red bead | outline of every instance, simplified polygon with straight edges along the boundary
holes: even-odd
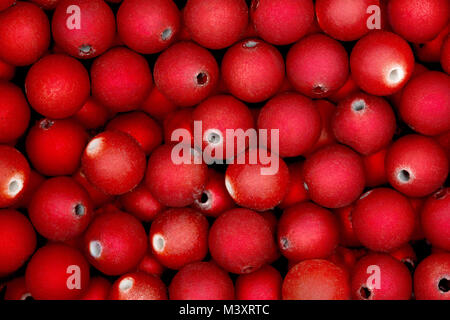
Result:
[[[280,53],[275,47],[260,40],[254,38],[238,42],[227,50],[222,60],[221,69],[223,80],[230,93],[237,98],[246,102],[254,103],[266,100],[274,95],[282,85],[285,75],[283,58]]]
[[[291,268],[284,279],[282,287],[282,298],[285,300],[350,300],[350,291],[347,272],[345,270],[326,260],[315,259],[313,260],[306,260],[297,264]]]
[[[46,10],[50,10],[54,9],[60,0],[29,0],[32,2],[36,4],[42,8]]]
[[[147,247],[147,235],[141,223],[134,217],[118,210],[109,210],[97,216],[92,222],[84,234],[83,246],[85,254],[92,265],[106,275],[120,275],[131,270],[137,266],[146,253]]]
[[[363,90],[372,95],[390,95],[400,90],[410,78],[414,68],[414,57],[411,49],[406,41],[394,33],[383,31],[372,31],[357,42],[352,51],[350,58],[350,63],[352,76],[358,86]]]
[[[72,176],[73,179],[84,188],[87,193],[92,201],[93,208],[97,208],[102,206],[109,202],[113,201],[113,196],[108,195],[101,191],[90,183],[81,169],[78,169]]]
[[[0,103],[2,107],[0,109],[0,143],[8,143],[18,138],[24,134],[28,126],[30,119],[30,109],[24,95],[20,88],[8,82],[0,80]]]
[[[172,159],[172,154],[173,146],[169,145],[164,145],[157,148],[151,155],[148,162],[147,171],[145,179],[145,184],[156,199],[164,205],[172,207],[182,207],[190,205],[196,200],[200,198],[207,179],[207,166],[199,159],[200,155],[195,152],[190,154],[190,163],[175,164]],[[201,163],[197,165],[196,161]]]
[[[161,277],[161,276],[165,270],[165,268],[156,258],[153,254],[149,252],[143,258],[140,262],[137,268],[137,271],[140,271],[148,274],[158,276],[156,277]]]
[[[177,106],[160,92],[158,88],[155,85],[150,92],[148,96],[141,105],[140,109],[148,114],[158,120],[162,120],[171,112],[176,110]]]
[[[274,153],[271,153],[266,150],[254,148],[238,155],[234,162],[227,167],[225,178],[225,185],[230,195],[238,205],[251,209],[259,211],[265,211],[273,208],[282,202],[287,192],[289,181],[289,171],[285,162]],[[262,162],[261,153],[266,154],[270,159],[269,164]]]
[[[69,175],[75,172],[80,164],[80,158],[87,141],[88,137],[83,127],[73,120],[67,119],[56,120],[42,119],[31,128],[26,139],[26,146],[27,154],[34,168],[41,173],[48,176]]]
[[[361,93],[355,93],[340,102],[332,119],[332,126],[334,134],[338,141],[351,147],[358,152],[364,155],[373,154],[388,146],[392,139],[396,128],[396,120],[394,112],[388,103],[382,98]]]
[[[327,97],[345,84],[349,73],[348,66],[348,55],[343,46],[337,41],[329,37],[322,34],[314,34],[304,38],[291,47],[286,58],[286,68],[288,78],[296,90],[310,97],[315,98]]]
[[[360,90],[353,79],[352,75],[350,74],[345,83],[336,91],[335,91],[330,95],[326,98],[335,103],[339,102],[351,94],[359,92]]]
[[[339,241],[339,231],[337,221],[331,212],[307,201],[290,207],[284,211],[278,223],[277,236],[277,242],[282,254],[290,260],[299,261],[303,260],[325,258],[329,256],[337,246]]]
[[[79,59],[88,59],[93,58],[102,54],[112,46],[115,36],[115,17],[110,7],[103,0],[61,0],[58,3],[52,19],[52,32],[54,40],[65,52]],[[76,16],[71,19],[71,13],[74,15],[73,6],[77,6],[80,13],[79,19],[80,27],[76,25]]]
[[[279,129],[279,155],[282,157],[293,157],[303,155],[307,150],[311,149],[318,139],[321,132],[321,117],[311,99],[299,94],[293,93],[282,93],[269,100],[262,109],[258,118],[258,130],[265,129],[269,132],[273,129]],[[272,145],[269,134],[268,146]]]
[[[15,4],[15,0],[3,0],[0,4],[0,11],[2,11],[8,8],[14,4]]]
[[[140,53],[147,54],[151,54],[159,52],[165,49],[175,40],[180,28],[180,13],[175,3],[170,0],[155,0],[151,1],[141,0],[127,0],[122,3],[117,13],[117,25],[120,38],[126,46]]]
[[[169,287],[169,295],[171,300],[233,300],[235,296],[235,292],[233,283],[229,276],[225,271],[221,269],[213,262],[196,262],[185,266],[175,275]]]
[[[36,234],[29,220],[23,215],[17,211],[5,209],[0,211],[0,241],[2,244],[0,248],[0,276],[3,277],[8,275],[14,272],[22,266],[28,259],[34,251],[36,247]]]
[[[229,145],[231,141],[227,141],[227,130],[232,130],[236,131],[241,129],[245,132],[254,127],[254,119],[248,107],[243,103],[232,96],[226,95],[217,95],[207,99],[198,105],[194,110],[192,117],[192,121],[201,121],[203,142],[202,146],[205,152],[211,155],[213,159],[223,160],[229,158],[227,153],[234,152],[233,155],[236,155],[244,151],[249,143],[238,149],[235,143],[230,144],[234,147],[234,150],[227,150],[227,142]]]
[[[209,238],[209,247],[212,258],[222,267],[227,271],[239,274],[249,273],[258,269],[263,265],[267,263],[272,256],[275,249],[275,245],[272,232],[267,221],[256,212],[246,209],[239,208],[230,210],[224,213],[217,218],[210,229]]]
[[[334,209],[333,212],[337,218],[339,229],[339,244],[346,247],[360,247],[361,243],[356,236],[355,233],[352,222],[354,209],[355,207],[354,203],[353,203],[345,207],[339,208]]]
[[[60,119],[69,117],[73,115],[81,109],[89,96],[90,89],[89,74],[81,63],[75,59],[65,55],[56,54],[46,56],[33,65],[28,72],[25,82],[25,88],[28,100],[33,108],[41,114],[47,117],[55,119]]]
[[[25,157],[16,149],[5,145],[0,145],[0,154],[2,155],[0,158],[0,208],[8,207],[18,202],[19,201],[27,186],[30,178],[30,167]]]
[[[164,209],[164,205],[160,204],[156,199],[151,193],[144,183],[141,183],[138,187],[127,193],[120,196],[119,199],[126,212],[130,213],[140,220],[145,221],[151,221]]]
[[[330,208],[337,208],[347,206],[357,199],[364,189],[365,184],[364,167],[360,156],[350,149],[341,145],[335,144],[323,147],[307,158],[304,169],[304,178],[307,190],[311,200],[323,206]]]
[[[155,276],[146,274],[141,272],[131,273],[122,275],[119,279],[115,281],[111,288],[109,295],[108,300],[167,300],[167,289],[163,282]]]
[[[250,15],[258,36],[264,40],[275,45],[286,45],[297,41],[301,38],[306,35],[314,19],[314,3],[310,0],[252,0]]]
[[[101,127],[105,125],[110,115],[110,113],[108,109],[99,103],[94,99],[91,96],[84,104],[82,108],[72,117],[81,124],[87,129],[95,129]]]
[[[443,188],[428,198],[423,207],[420,221],[426,238],[432,245],[448,251],[450,251],[450,188]]]
[[[366,247],[374,251],[388,252],[398,248],[407,243],[411,238],[415,225],[415,216],[408,199],[399,193],[391,189],[383,188],[378,188],[367,192],[358,200],[352,213],[352,221],[355,234],[359,241]]]
[[[233,200],[230,196],[226,188],[225,183],[225,179],[224,174],[218,172],[213,169],[209,168],[208,171],[208,177],[201,197],[194,202],[193,206],[202,213],[206,216],[211,217],[218,217],[222,212],[226,211],[235,207],[235,204]]]
[[[146,163],[145,155],[142,149],[136,140],[127,134],[117,131],[105,131],[92,139],[88,144],[82,156],[82,169],[88,180],[96,187],[107,194],[118,195],[126,193],[136,187],[142,179],[144,175]]]
[[[388,150],[385,161],[387,178],[390,184],[399,191],[409,196],[416,197],[420,197],[428,195],[439,188],[445,181],[448,174],[449,166],[447,157],[441,146],[436,142],[433,139],[418,135],[406,135],[395,142]]]
[[[16,68],[12,65],[3,61],[4,60],[0,60],[0,80],[4,80],[8,81],[12,79],[14,77],[16,70]]]
[[[106,130],[117,130],[126,133],[135,138],[145,153],[147,155],[151,153],[154,149],[162,143],[162,130],[157,122],[142,112],[133,112],[131,113],[123,114],[116,117],[108,123]]]
[[[87,192],[74,179],[66,177],[57,177],[45,181],[36,191],[28,208],[29,216],[35,228],[41,235],[50,240],[57,241],[65,241],[76,237],[82,234],[90,222],[93,216],[93,208],[91,200]]]
[[[74,300],[80,297],[83,292],[88,288],[90,276],[89,271],[89,265],[81,253],[73,248],[63,244],[47,244],[36,252],[31,259],[27,266],[26,273],[26,284],[29,291],[33,298],[39,300]]]
[[[25,277],[20,277],[11,280],[7,282],[6,287],[4,298],[4,300],[31,300],[32,298],[26,287],[26,284]]]
[[[172,269],[178,269],[190,263],[203,260],[207,253],[208,249],[208,222],[202,214],[190,208],[173,208],[165,211],[158,215],[152,223],[149,236],[150,244],[153,253],[158,260],[165,266]]]
[[[102,277],[98,276],[99,277],[95,277],[91,278],[88,288],[86,290],[79,299],[80,300],[107,300],[111,286],[111,283],[106,279]]]
[[[152,75],[147,62],[144,57],[124,47],[117,47],[108,51],[96,59],[91,68],[92,93],[93,97],[112,111],[117,112],[122,112],[136,110],[144,101],[147,97],[153,85]]]
[[[166,144],[170,144],[176,141],[172,141],[172,135],[175,130],[180,129],[184,129],[188,131],[191,137],[191,146],[194,142],[193,119],[193,114],[194,108],[182,108],[171,112],[166,115],[163,122],[164,140]],[[175,135],[174,138],[178,138]]]
[[[441,54],[440,61],[442,67],[447,74],[450,74],[450,36],[447,36],[443,43],[441,50]]]
[[[157,59],[154,68],[154,73],[155,83],[159,90],[168,98],[173,101],[176,105],[185,107],[192,106],[197,104],[210,95],[218,83],[219,75],[219,68],[213,55],[207,50],[191,42],[180,42],[173,45],[162,53]]]
[[[269,265],[267,265],[249,274],[244,274],[239,276],[236,281],[236,300],[281,300],[281,294],[282,278],[280,274],[276,269]]]
[[[16,208],[28,208],[29,204],[30,203],[32,198],[36,191],[40,186],[46,179],[40,174],[34,170],[31,170],[29,179],[28,183],[25,187],[23,192],[18,202],[15,203],[13,207]]]
[[[450,25],[447,25],[447,27],[443,28],[440,32],[437,37],[427,42],[419,44],[414,44],[414,50],[417,56],[418,60],[425,62],[440,62],[441,54],[441,49],[445,40],[449,33],[450,29]]]
[[[424,259],[417,267],[414,274],[414,288],[415,298],[418,300],[450,300],[449,280],[450,266],[450,253],[439,253],[437,254],[433,254]]]
[[[414,270],[415,267],[417,262],[417,257],[415,252],[413,248],[410,244],[405,244],[405,245],[395,250],[390,252],[389,254],[396,259],[401,262],[409,268],[409,270]]]
[[[48,48],[50,43],[50,25],[46,14],[37,6],[31,3],[20,1],[5,11],[0,12],[0,43],[2,44],[0,48],[0,59],[14,66],[24,66],[29,65],[37,61],[45,52]]]
[[[427,135],[437,135],[442,134],[450,130],[450,101],[449,97],[450,83],[450,77],[442,72],[432,71],[421,74],[410,81],[403,90],[399,111],[402,118],[411,128],[417,132]]]
[[[337,40],[346,41],[353,41],[360,38],[370,31],[368,27],[368,20],[371,15],[367,13],[369,6],[380,6],[380,0],[317,0],[315,7],[318,22],[321,29],[326,33]]]
[[[390,25],[394,31],[408,41],[415,43],[422,43],[434,39],[439,33],[448,23],[450,12],[450,3],[446,0],[393,0],[388,2],[388,8],[387,6],[389,21]]]
[[[362,157],[364,167],[366,182],[366,186],[371,187],[379,186],[387,183],[387,180],[385,168],[385,160],[388,148],[385,148],[375,153],[368,155]]]
[[[241,35],[246,29],[248,22],[248,9],[244,0],[230,0],[226,1],[218,0],[188,0],[183,10],[184,15],[183,20],[187,29],[193,40],[202,46],[211,49],[222,49],[232,45],[239,40]]]
[[[362,300],[410,300],[412,292],[412,282],[411,275],[408,269],[404,264],[387,254],[383,254],[371,253],[362,258],[356,263],[351,279],[351,290],[353,299]]]
[[[304,163],[303,161],[299,162],[292,163],[288,165],[289,175],[290,176],[288,188],[286,194],[284,198],[279,205],[280,208],[284,209],[289,207],[294,204],[305,201],[309,200],[308,192],[305,188],[303,179]]]

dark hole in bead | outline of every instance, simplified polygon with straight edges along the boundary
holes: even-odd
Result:
[[[209,198],[207,194],[208,193],[203,192],[201,196],[200,203],[204,204],[208,202]]]
[[[80,217],[83,216],[84,216],[86,209],[85,211],[85,206],[84,206],[81,204],[77,204],[74,209],[75,215]]]
[[[286,238],[284,237],[280,239],[281,241],[281,248],[285,250],[289,248],[289,240]]]
[[[207,83],[208,79],[208,77],[206,73],[202,72],[197,75],[197,84],[200,85],[205,85]]]
[[[54,123],[54,121],[47,119],[45,119],[40,122],[40,128],[46,130],[52,127]]]
[[[172,29],[170,28],[168,28],[164,30],[161,35],[161,39],[164,41],[169,40],[171,38],[172,34]]]
[[[445,292],[445,293],[450,291],[450,279],[444,278],[439,281],[439,289],[441,292]]]
[[[327,91],[326,88],[321,85],[317,85],[313,87],[312,92],[315,94],[319,95],[325,93]]]
[[[372,293],[369,288],[368,288],[364,286],[363,285],[360,289],[360,295],[362,298],[367,300],[368,299],[371,297]]]
[[[360,100],[356,101],[352,104],[352,109],[355,111],[360,111],[364,110],[366,106],[364,101]]]
[[[414,262],[408,259],[407,259],[403,261],[404,264],[408,269],[412,274],[415,268],[414,263]]]
[[[406,170],[401,170],[398,175],[398,179],[402,182],[408,182],[410,179],[410,173]]]

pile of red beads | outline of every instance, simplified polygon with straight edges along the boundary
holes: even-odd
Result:
[[[444,0],[135,0],[0,0],[0,291],[4,299],[159,300],[167,299],[246,300],[368,299],[373,300],[450,300],[450,190],[447,184],[450,155],[450,2]]]

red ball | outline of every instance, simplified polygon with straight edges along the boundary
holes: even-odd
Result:
[[[387,254],[370,253],[359,260],[355,266],[351,278],[351,290],[353,299],[362,300],[410,300],[412,292],[412,280],[411,275],[408,269],[404,264]]]
[[[125,274],[115,281],[110,290],[108,300],[167,300],[167,289],[163,282],[155,276],[146,274],[141,272],[134,273]]]
[[[290,178],[288,168],[285,162],[274,153],[261,148],[255,148],[240,154],[227,168],[225,178],[225,185],[230,195],[238,205],[251,209],[259,211],[265,211],[271,209],[280,204],[286,195]],[[263,159],[262,155],[266,155],[271,159]]]
[[[317,141],[321,132],[321,117],[311,99],[299,94],[287,92],[289,93],[282,93],[274,97],[267,102],[259,114],[258,121],[258,130],[265,129],[269,132],[273,129],[279,130],[279,155],[282,157],[295,157],[303,154],[308,150],[312,148]],[[268,146],[272,146],[272,140],[269,134]]]
[[[117,25],[120,38],[126,46],[140,53],[147,54],[151,54],[159,52],[168,47],[175,39],[180,30],[180,13],[175,3],[171,0],[155,0],[151,1],[141,0],[124,0],[117,13]]]
[[[145,222],[151,221],[164,209],[164,205],[160,204],[156,199],[151,193],[144,183],[141,183],[138,187],[127,193],[120,196],[119,200],[125,211],[133,215],[140,220]]]
[[[14,0],[2,0],[0,3],[0,11],[2,11],[8,8],[16,3],[16,1]]]
[[[230,0],[226,1],[218,0],[188,0],[183,10],[183,20],[187,29],[193,40],[202,46],[211,49],[222,49],[230,46],[239,40],[242,33],[245,31],[248,24],[248,9],[245,0]]]
[[[21,267],[34,251],[36,247],[36,234],[29,220],[23,215],[17,211],[13,210],[5,209],[0,211],[0,240],[1,244],[0,251],[0,276],[3,277],[12,273]]]
[[[144,101],[148,95],[153,85],[152,75],[148,63],[145,58],[134,52],[124,47],[117,47],[108,51],[96,59],[91,68],[92,93],[93,97],[112,111],[117,112],[122,112],[136,110]]]
[[[4,300],[31,300],[32,298],[26,287],[26,284],[25,277],[19,277],[11,280],[6,283],[6,288],[4,296]]]
[[[424,259],[417,267],[414,274],[414,288],[415,298],[418,300],[450,300],[449,280],[450,268],[450,253],[439,253],[437,254],[433,254]]]
[[[350,61],[352,76],[358,86],[363,90],[370,94],[382,96],[392,94],[398,91],[404,86],[411,76],[414,68],[414,57],[411,49],[407,42],[397,35],[390,32],[382,31],[373,31],[358,41],[351,52]]]
[[[450,12],[450,3],[446,0],[392,0],[388,2],[387,10],[390,25],[395,32],[408,41],[416,43],[422,43],[434,39],[439,33],[448,23]]]
[[[56,120],[42,119],[31,128],[26,139],[26,146],[27,154],[33,166],[41,173],[48,176],[69,175],[75,172],[80,164],[80,159],[84,148],[87,142],[88,136],[83,127],[73,120],[67,119]]]
[[[147,250],[147,235],[141,223],[134,217],[118,210],[109,210],[97,216],[92,222],[84,234],[83,245],[84,251],[90,263],[96,268],[106,275],[120,275],[132,270],[136,267],[144,256]]]
[[[432,139],[423,136],[411,134],[404,136],[395,142],[388,150],[385,162],[387,178],[389,182],[394,188],[408,196],[415,197],[420,197],[428,195],[439,188],[445,181],[447,177],[449,169],[448,159],[442,147]]]
[[[316,259],[303,261],[291,268],[284,279],[282,286],[282,298],[285,300],[350,300],[350,287],[347,273],[345,270],[326,260]]]
[[[423,230],[426,238],[432,245],[450,252],[450,188],[447,187],[440,190],[428,198],[423,207],[420,219]]]
[[[196,262],[185,266],[179,271],[175,275],[169,287],[169,295],[171,300],[233,300],[235,296],[234,286],[232,281],[227,273],[221,269],[213,262]]]
[[[410,271],[414,270],[417,262],[417,257],[413,248],[410,244],[405,244],[405,245],[393,251],[389,252],[390,255],[407,266]]]
[[[115,21],[115,17],[110,7],[102,0],[61,0],[58,3],[52,19],[52,32],[55,43],[67,53],[79,59],[89,59],[100,55],[111,47],[115,38],[115,32],[116,26]]]
[[[193,206],[203,214],[206,216],[215,218],[225,211],[226,211],[235,207],[235,204],[228,192],[225,185],[225,177],[223,173],[218,172],[213,169],[209,168],[208,171],[208,177],[201,197],[194,202]]]
[[[364,189],[365,183],[364,167],[360,156],[349,148],[336,144],[323,147],[307,158],[305,163],[304,174],[305,186],[312,201],[322,206],[330,208],[337,208],[347,206],[357,199]]]
[[[339,232],[337,220],[331,212],[307,201],[292,206],[285,210],[281,216],[278,224],[277,237],[278,245],[283,255],[290,260],[297,261],[313,259],[327,258],[337,246],[339,241]]]
[[[104,126],[108,120],[110,113],[108,109],[99,103],[91,97],[90,96],[83,106],[73,117],[74,119],[87,129],[96,129]]]
[[[403,120],[416,132],[426,135],[440,135],[450,130],[450,101],[449,97],[450,85],[450,77],[442,72],[432,71],[421,74],[410,81],[404,88],[399,109],[400,114]]]
[[[289,175],[290,178],[288,188],[286,194],[284,198],[279,205],[280,208],[283,209],[287,208],[297,203],[309,200],[308,192],[305,188],[303,177],[304,167],[304,161],[295,162],[288,165]]]
[[[177,105],[185,107],[192,106],[197,104],[210,95],[217,85],[219,77],[219,67],[213,55],[207,50],[191,42],[180,42],[173,45],[162,53],[157,59],[154,68],[154,73],[155,83],[160,91]]]
[[[176,110],[177,106],[170,100],[160,92],[156,86],[153,87],[148,96],[141,105],[140,109],[148,114],[158,120],[162,120],[170,113]]]
[[[362,157],[365,173],[366,182],[366,186],[370,187],[374,187],[382,185],[387,183],[387,180],[385,168],[385,160],[388,148],[385,148],[375,153],[368,155]]]
[[[228,141],[226,136],[228,135],[227,130],[232,130],[236,131],[241,129],[245,132],[249,129],[254,128],[254,120],[250,110],[246,105],[232,96],[228,95],[216,95],[205,100],[196,107],[192,115],[192,121],[200,121],[202,129],[202,146],[196,146],[203,149],[204,153],[211,156],[211,160],[213,159],[219,161],[232,157],[244,151],[248,147],[248,143],[238,148],[234,140]],[[228,144],[233,148],[230,151]],[[234,155],[229,155],[232,151]]]
[[[314,19],[314,3],[310,0],[252,0],[250,15],[258,36],[264,40],[275,45],[286,45],[297,41],[306,35]]]
[[[419,61],[426,62],[440,62],[441,54],[441,49],[443,46],[444,42],[448,35],[450,30],[450,24],[441,30],[437,37],[427,42],[419,44],[414,44],[414,50],[417,57]]]
[[[382,98],[362,93],[355,93],[340,102],[332,119],[332,126],[334,134],[338,141],[349,146],[358,152],[364,155],[373,154],[388,146],[391,141],[396,129],[396,120],[395,115],[390,105]]]
[[[90,222],[93,216],[93,209],[92,202],[87,191],[73,179],[68,177],[56,177],[45,181],[36,191],[28,208],[29,216],[34,226],[39,233],[46,238],[55,241],[64,241],[72,239],[82,234]]]
[[[282,278],[280,274],[276,269],[269,265],[267,265],[254,272],[247,274],[239,275],[236,281],[236,300],[281,300],[281,294]]]
[[[161,277],[161,276],[165,270],[165,268],[156,258],[152,253],[148,252],[143,258],[140,262],[137,268],[137,271],[140,271],[148,274],[158,276],[156,277]]]
[[[354,202],[348,206],[334,209],[333,212],[337,218],[339,229],[339,244],[346,247],[361,247],[361,243],[356,236],[352,222],[354,209],[355,207]]]
[[[169,268],[174,269],[179,269],[190,263],[203,260],[207,253],[208,249],[208,222],[202,214],[190,208],[176,208],[170,209],[163,212],[156,217],[151,226],[149,237],[153,253],[160,263]]]
[[[317,20],[321,29],[326,33],[337,40],[346,41],[353,41],[360,38],[369,32],[368,23],[369,18],[373,12],[371,11],[367,12],[370,6],[376,6],[380,7],[380,0],[317,0],[315,7]]]
[[[15,208],[28,208],[30,202],[35,192],[46,179],[40,174],[35,171],[36,170],[31,170],[28,184],[26,185],[22,194],[18,202],[17,202],[12,206]]]
[[[342,86],[326,98],[335,103],[338,103],[349,95],[360,91],[360,90],[353,79],[352,75],[350,74],[343,86]]]
[[[146,165],[145,153],[136,140],[127,134],[117,131],[105,131],[92,139],[87,145],[82,156],[82,169],[88,180],[95,186],[107,194],[116,195],[127,193],[137,186],[144,176]]]
[[[30,109],[23,93],[20,88],[8,82],[0,80],[0,105],[2,106],[0,109],[0,143],[8,143],[17,139],[24,134],[28,126],[30,119]]]
[[[164,145],[157,148],[151,155],[148,162],[145,183],[155,198],[164,205],[172,207],[184,207],[190,205],[196,200],[200,198],[207,179],[207,165],[203,163],[200,154],[187,146],[188,151],[182,149],[181,153],[187,152],[191,152],[188,156],[188,163],[182,163],[174,162],[173,155],[175,148],[170,145]]]
[[[111,283],[106,279],[102,277],[98,276],[96,277],[91,278],[88,288],[86,290],[79,299],[80,300],[107,300],[111,286]]]
[[[171,112],[167,114],[164,118],[163,122],[164,140],[166,144],[171,144],[172,142],[176,142],[178,137],[174,134],[174,140],[172,140],[172,136],[175,130],[179,129],[183,129],[188,131],[190,136],[190,141],[184,141],[192,146],[193,146],[194,142],[193,120],[193,116],[194,108],[182,108]]]
[[[237,43],[227,50],[222,60],[221,69],[223,80],[230,93],[237,98],[246,102],[254,103],[266,100],[276,94],[283,82],[285,75],[285,68],[283,59],[280,53],[275,47],[260,40],[254,38],[241,41]]]
[[[72,176],[72,178],[85,189],[89,196],[92,201],[93,208],[98,208],[114,200],[113,196],[105,194],[105,193],[94,186],[88,181],[80,167]]]
[[[74,300],[80,297],[88,287],[90,279],[89,270],[89,265],[81,253],[77,250],[69,246],[62,244],[47,244],[36,252],[31,259],[27,266],[26,273],[26,284],[29,291],[33,298],[39,300]]]
[[[321,121],[321,131],[318,139],[314,145],[305,154],[306,156],[314,152],[323,146],[332,144],[336,142],[336,139],[332,130],[331,122],[334,114],[336,110],[336,106],[330,102],[326,100],[313,100],[313,102],[320,115]]]
[[[344,85],[348,77],[349,71],[348,55],[343,46],[337,41],[323,34],[313,34],[302,39],[291,47],[287,55],[286,62],[287,75],[294,88],[298,91],[312,98],[318,98],[327,97]]]
[[[394,190],[385,188],[378,188],[367,192],[358,200],[352,213],[352,221],[355,234],[359,241],[366,247],[374,251],[387,252],[397,249],[408,242],[411,238],[415,225],[415,215],[408,199]]]
[[[25,82],[25,88],[28,100],[33,108],[38,112],[46,117],[57,119],[67,118],[73,115],[81,109],[89,96],[90,88],[90,82],[88,73],[82,64],[75,59],[65,55],[59,54],[53,54],[46,56],[33,65],[28,72]]]
[[[253,272],[269,261],[273,254],[275,249],[275,245],[272,232],[268,223],[262,216],[255,212],[247,209],[240,208],[227,211],[218,217],[213,224],[209,233],[209,247],[211,255],[215,262],[226,270],[233,273],[242,274]]]
[[[22,196],[29,182],[30,176],[30,167],[26,159],[17,149],[4,145],[0,145],[0,155],[1,153],[0,162],[0,208],[8,207],[18,202]]]
[[[12,64],[7,63],[0,59],[0,80],[4,80],[9,81],[14,77],[16,70],[15,66],[11,65]]]
[[[60,0],[29,0],[32,2],[36,4],[42,8],[46,10],[50,10],[54,9]]]
[[[14,66],[24,66],[33,64],[45,53],[49,46],[50,42],[50,25],[46,15],[37,5],[27,2],[17,1],[15,5],[6,10],[0,12],[0,59]]]
[[[117,130],[126,133],[135,138],[145,153],[147,155],[151,153],[154,149],[162,143],[162,130],[158,123],[143,112],[135,112],[119,115],[109,122],[105,130]]]
[[[450,74],[450,36],[447,36],[443,43],[441,50],[441,54],[440,61],[442,67],[447,74]]]

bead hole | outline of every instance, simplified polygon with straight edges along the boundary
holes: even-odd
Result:
[[[364,110],[366,106],[365,102],[363,100],[359,100],[354,102],[353,102],[352,106],[352,110],[358,112]]]
[[[172,35],[172,33],[173,33],[171,28],[168,28],[164,30],[161,34],[161,39],[164,41],[166,41],[170,39]]]
[[[398,174],[398,178],[401,182],[405,183],[409,181],[410,179],[410,173],[406,170],[401,170]]]
[[[77,204],[74,208],[74,212],[76,216],[81,217],[85,215],[86,210],[85,206],[81,204]]]
[[[202,72],[198,74],[196,78],[197,80],[197,84],[200,85],[205,85],[207,83],[208,79],[208,77],[206,73]]]
[[[364,286],[363,285],[360,289],[360,294],[361,298],[365,299],[366,300],[370,298],[372,294],[371,290],[368,288]]]
[[[442,292],[446,293],[450,291],[450,279],[444,278],[439,281],[439,290]]]

